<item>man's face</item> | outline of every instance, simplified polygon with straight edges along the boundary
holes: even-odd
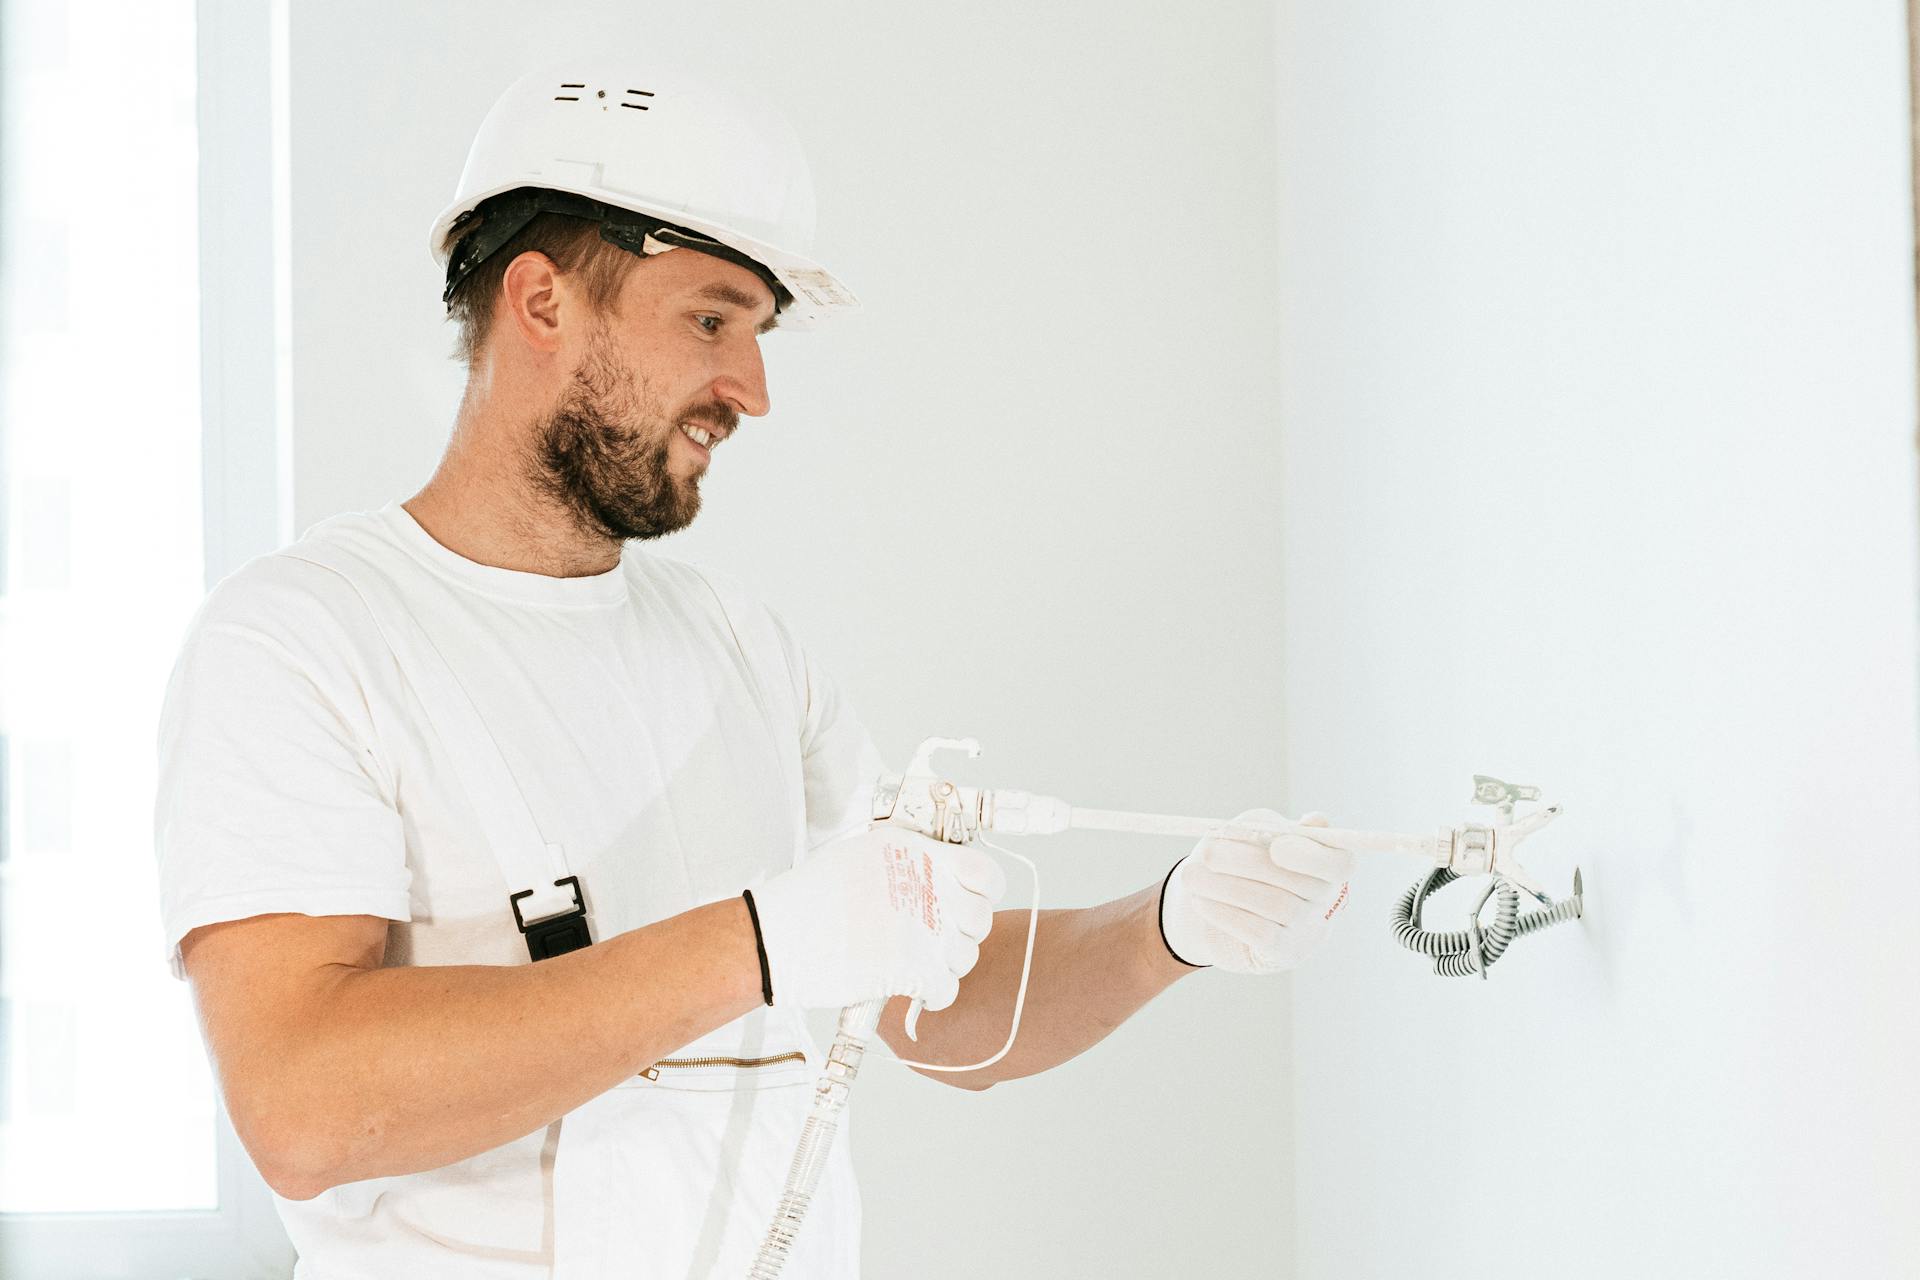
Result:
[[[766,285],[749,270],[693,250],[677,249],[632,264],[614,307],[588,324],[572,376],[549,415],[535,427],[531,476],[540,491],[570,512],[581,529],[621,540],[658,538],[688,526],[700,509],[699,483],[721,441],[733,435],[742,413],[759,417],[769,409],[758,343],[760,327],[773,316],[773,298]],[[688,435],[685,427],[703,428],[712,439],[704,448]]]

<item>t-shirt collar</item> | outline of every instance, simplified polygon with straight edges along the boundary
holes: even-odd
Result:
[[[483,593],[532,604],[559,605],[597,605],[625,601],[628,595],[624,549],[621,563],[603,573],[572,577],[559,577],[486,565],[463,557],[435,540],[397,499],[379,509],[378,516],[406,549],[437,571]]]

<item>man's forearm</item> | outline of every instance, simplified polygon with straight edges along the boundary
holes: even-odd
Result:
[[[279,986],[276,999],[208,1031],[236,1124],[261,1170],[282,1195],[305,1199],[339,1183],[441,1167],[533,1132],[699,1036],[763,1004],[752,930],[741,898],[702,907],[533,966],[330,966]],[[221,939],[209,938],[194,959],[196,985],[271,981],[271,974],[241,971],[221,960]]]
[[[956,1073],[923,1073],[961,1087],[978,1088],[1043,1071],[1071,1059],[1100,1041],[1167,986],[1195,970],[1174,959],[1161,941],[1157,916],[1160,888],[1157,882],[1136,894],[1094,907],[1041,912],[1035,937],[1032,969],[1018,1037],[1006,1057],[986,1069]],[[906,1040],[902,1024],[908,1001],[891,999],[881,1026],[887,1043],[902,1057],[936,1064],[976,1062],[994,1054],[1005,1041],[1011,1022],[1025,952],[1029,915],[1025,910],[998,911],[975,968],[962,980],[957,1001],[944,1011],[923,1014],[917,1025],[918,1041]]]

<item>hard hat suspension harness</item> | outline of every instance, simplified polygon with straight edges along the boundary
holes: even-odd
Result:
[[[449,305],[458,284],[544,211],[597,221],[602,239],[643,258],[673,248],[689,248],[734,263],[752,272],[771,289],[778,314],[792,304],[792,294],[766,266],[732,247],[661,219],[565,192],[526,186],[492,197],[456,218],[447,232],[451,243],[443,301]]]

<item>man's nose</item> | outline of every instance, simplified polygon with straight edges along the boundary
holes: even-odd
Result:
[[[766,415],[770,408],[763,359],[756,336],[736,349],[713,385],[713,391],[716,398],[735,407],[741,415],[757,417]]]

